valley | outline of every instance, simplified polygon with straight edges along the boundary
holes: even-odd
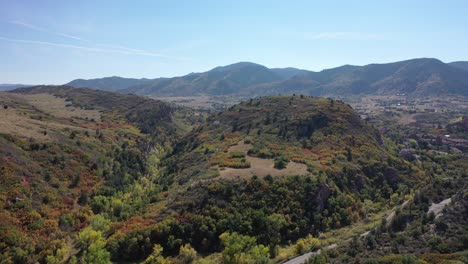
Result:
[[[468,1],[369,1],[271,1],[267,0],[207,1],[66,1],[0,0],[0,207],[0,264],[425,264],[468,264],[468,52]]]

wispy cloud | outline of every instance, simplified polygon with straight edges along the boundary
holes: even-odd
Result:
[[[321,32],[317,33],[308,33],[304,34],[304,37],[309,39],[324,40],[381,40],[385,39],[385,36],[380,34],[367,33],[361,32]]]
[[[43,27],[20,21],[9,21],[9,23],[13,24],[33,30],[53,35],[59,36],[76,41],[88,44],[88,46],[68,44],[51,42],[32,40],[13,39],[11,38],[0,37],[0,41],[1,40],[12,42],[42,45],[55,46],[59,47],[76,49],[94,52],[113,53],[123,54],[128,55],[135,55],[151,57],[156,57],[173,59],[180,60],[188,60],[188,58],[184,58],[175,56],[171,56],[160,53],[156,53],[150,51],[132,48],[119,45],[113,45],[98,43],[85,39],[81,37],[51,30]]]
[[[19,21],[10,21],[10,23],[17,25],[33,30],[55,35],[75,40],[85,41],[87,41],[77,36],[72,35],[54,31],[41,27],[27,23]]]
[[[66,48],[81,50],[93,52],[106,53],[114,53],[128,55],[135,55],[151,57],[156,57],[173,59],[182,60],[186,60],[186,58],[177,57],[156,53],[133,49],[118,49],[100,48],[78,45],[67,44],[61,43],[48,42],[44,41],[30,40],[17,39],[2,37],[0,35],[0,40],[17,43],[31,44],[38,45],[52,46]]]

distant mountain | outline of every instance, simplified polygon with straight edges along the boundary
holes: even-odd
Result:
[[[294,76],[300,75],[304,75],[311,72],[311,71],[300,69],[295,68],[291,67],[286,67],[288,68],[271,68],[270,70],[272,71],[284,79],[288,79]]]
[[[126,78],[115,76],[111,76],[113,77],[108,77],[96,79],[91,79],[87,80],[83,79],[77,79],[70,82],[65,85],[72,86],[78,88],[84,87],[107,91],[116,91],[124,89],[133,86],[149,82],[151,79],[138,79]]]
[[[28,87],[33,86],[34,85],[17,84],[0,84],[0,91],[4,91],[15,90],[13,89]]]
[[[459,69],[468,70],[468,61],[455,61],[457,62],[453,62],[449,63],[449,65],[459,68]]]
[[[468,62],[455,62],[447,64],[436,59],[422,58],[383,64],[371,64],[363,66],[346,65],[317,72],[308,71],[295,68],[268,68],[258,64],[247,62],[241,62],[225,66],[217,67],[209,71],[200,73],[191,73],[182,77],[147,79],[130,79],[118,77],[112,77],[97,79],[73,81],[67,84],[74,87],[86,87],[123,93],[132,93],[140,95],[177,96],[212,95],[218,96],[223,95],[263,96],[267,95],[300,93],[300,94],[320,96],[343,96],[373,94],[390,94],[401,93],[415,95],[440,95],[445,94],[468,95],[468,75],[465,71],[468,67]]]
[[[249,91],[257,96],[264,92],[271,94],[280,94],[300,93],[321,96],[351,95],[370,94],[390,94],[401,93],[417,95],[428,95],[455,94],[468,95],[468,74],[463,70],[451,66],[435,59],[415,59],[399,62],[383,64],[372,64],[364,66],[344,66],[319,72],[314,72],[300,76],[296,76],[285,81],[271,84],[264,84]]]
[[[236,94],[243,89],[265,83],[269,83],[283,80],[283,78],[278,74],[264,66],[248,62],[240,62],[226,66],[217,67],[207,72],[201,73],[193,73],[185,76],[172,78],[162,78],[156,79],[148,83],[137,85],[121,91],[126,92],[130,92],[142,95],[158,95],[181,96],[202,94],[217,95],[227,95]]]

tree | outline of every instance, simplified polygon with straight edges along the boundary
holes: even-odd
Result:
[[[283,156],[278,156],[280,157],[276,157],[274,161],[274,168],[278,169],[282,169],[286,168],[288,163],[289,163],[289,159]]]
[[[83,254],[82,258],[81,259],[83,263],[88,263],[105,264],[109,264],[111,263],[110,258],[110,254],[105,248],[106,243],[104,239],[103,240],[102,238],[97,241],[91,244],[88,248]]]
[[[301,239],[296,243],[295,250],[296,254],[301,255],[305,253],[306,251],[306,247],[305,243],[303,239]]]
[[[352,153],[350,148],[348,147],[346,148],[347,154],[347,159],[350,163],[352,160]]]
[[[77,243],[80,248],[84,250],[86,250],[91,244],[96,242],[97,241],[102,238],[101,233],[102,232],[93,230],[91,227],[87,227],[80,231],[77,238]]]
[[[62,247],[64,248],[57,249],[55,255],[50,255],[46,257],[46,263],[49,264],[56,264],[65,263],[66,261],[66,257],[68,253],[68,251],[66,247]]]
[[[190,264],[194,262],[197,258],[197,253],[195,249],[189,244],[184,244],[186,245],[181,246],[179,252],[178,258],[180,262],[181,263],[186,264]]]
[[[303,254],[307,252],[314,251],[320,248],[321,244],[319,240],[311,235],[308,235],[308,236],[302,239],[299,239],[296,244],[295,250],[297,254]]]
[[[307,261],[306,263],[309,264],[324,264],[328,263],[326,258],[324,256],[320,255],[312,255]]]
[[[261,245],[256,245],[256,239],[253,237],[241,235],[235,232],[231,233],[226,232],[220,235],[220,239],[224,247],[222,254],[223,263],[228,264],[258,263],[268,263],[269,257],[269,250],[267,246]]]
[[[107,231],[111,222],[111,221],[98,214],[98,215],[93,216],[93,217],[91,221],[91,225],[93,230],[104,232]]]
[[[102,235],[101,231],[97,231],[92,229],[91,227],[87,227],[82,230],[78,235],[77,241],[79,246],[83,251],[81,258],[81,262],[86,263],[91,263],[104,264],[111,263],[110,258],[110,254],[105,248],[106,242]]]
[[[270,254],[271,257],[276,257],[277,253],[277,249],[276,247],[281,241],[281,232],[280,232],[283,227],[287,225],[287,222],[283,215],[279,214],[272,214],[266,218],[266,227],[265,234],[267,238],[269,244]]]
[[[153,248],[153,252],[151,254],[143,263],[146,264],[170,264],[170,261],[163,257],[162,254],[163,248],[161,245],[157,244],[155,244]]]

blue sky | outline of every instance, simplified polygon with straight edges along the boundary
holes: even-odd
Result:
[[[369,0],[351,1],[273,1],[252,0],[248,1],[175,1],[94,1],[0,0],[0,83],[61,84],[77,78],[93,78],[116,75],[125,77],[148,78],[178,76],[193,72],[205,71],[217,66],[243,61],[251,61],[270,67],[286,67],[290,66],[312,70],[319,70],[347,64],[362,65],[370,63],[383,63],[419,57],[434,57],[446,62],[468,59],[468,1],[407,1],[373,1]]]

